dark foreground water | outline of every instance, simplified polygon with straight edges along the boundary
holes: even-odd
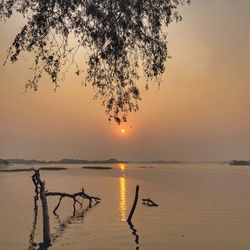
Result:
[[[110,170],[97,170],[81,169],[82,165],[63,165],[70,170],[58,171],[41,171],[42,178],[46,180],[46,186],[49,191],[79,192],[83,185],[86,193],[102,197],[102,202],[93,208],[77,212],[73,217],[72,200],[63,200],[56,217],[50,213],[51,229],[55,241],[49,250],[78,250],[82,249],[91,250],[119,249],[162,250],[250,250],[250,167],[208,164],[190,164],[160,165],[138,164],[119,165],[109,165],[114,168]],[[42,231],[41,208],[40,204],[36,223],[34,220],[34,208],[33,200],[34,190],[30,172],[20,172],[16,173],[0,173],[0,250],[28,250],[30,246],[30,233],[35,232],[32,249],[37,249],[36,245],[42,241]],[[159,204],[159,207],[148,207],[139,203],[133,218],[133,222],[139,238],[139,245],[135,241],[136,237],[127,224],[126,220],[133,202],[136,184],[140,184],[140,199],[149,197]],[[49,207],[51,213],[58,200],[58,198],[49,197]],[[25,166],[12,166],[8,168],[19,168]]]

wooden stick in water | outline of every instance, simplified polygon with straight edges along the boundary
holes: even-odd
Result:
[[[135,197],[134,202],[129,215],[127,221],[129,224],[130,224],[135,210],[137,205],[139,192],[139,185],[136,186]]]
[[[142,199],[144,205],[145,204],[149,206],[154,206],[155,207],[160,206],[154,202],[149,198],[145,199]]]

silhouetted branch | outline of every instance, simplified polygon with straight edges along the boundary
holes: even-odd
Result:
[[[160,206],[154,202],[149,198],[146,199],[142,199],[143,203],[144,204],[150,206],[154,206],[155,207]]]
[[[63,198],[62,196],[61,196],[57,205],[53,211],[53,214],[56,214],[57,209],[58,209]]]
[[[45,73],[49,76],[56,89],[59,85],[60,77],[64,66],[76,64],[76,74],[80,75],[85,67],[75,62],[76,53],[87,51],[87,56],[82,56],[82,61],[87,63],[86,76],[85,80],[95,88],[95,96],[100,98],[110,119],[114,119],[117,122],[126,121],[127,112],[137,111],[140,94],[137,82],[143,71],[146,79],[156,79],[165,71],[165,61],[169,58],[167,44],[167,34],[164,28],[174,21],[180,21],[181,17],[178,11],[179,6],[191,0],[152,0],[148,1],[142,0],[81,0],[73,1],[51,0],[0,0],[0,21],[9,19],[16,12],[24,17],[25,23],[16,36],[8,52],[7,61],[16,62],[22,53],[26,52],[34,54],[34,62],[31,68],[34,75],[26,84],[26,88],[37,90],[41,79]]]
[[[54,215],[58,222],[58,227],[55,233],[51,236],[52,242],[52,243],[56,241],[62,234],[68,226],[78,221],[82,221],[85,215],[86,214],[87,214],[89,210],[93,208],[95,206],[99,204],[100,203],[95,203],[91,208],[87,208],[79,211],[74,211],[72,216],[67,217],[65,220],[61,221],[60,217],[58,214],[54,213]]]
[[[69,198],[73,199],[73,206],[75,209],[75,204],[78,203],[82,208],[82,204],[76,199],[79,198],[88,199],[89,201],[89,209],[92,205],[92,201],[96,201],[94,202],[98,203],[102,200],[98,197],[90,196],[85,193],[83,187],[81,192],[79,192],[71,194],[63,192],[46,192],[46,196],[60,196],[60,197],[59,201],[57,205],[53,211],[54,215],[55,214],[61,203],[62,199],[66,197]]]
[[[62,199],[66,197],[69,198],[73,199],[74,216],[75,214],[75,204],[78,203],[82,208],[82,203],[78,202],[78,198],[86,199],[90,201],[88,207],[91,208],[93,200],[94,201],[96,205],[98,203],[102,200],[98,197],[90,196],[84,192],[84,188],[82,188],[81,192],[74,193],[72,194],[61,192],[49,192],[45,191],[45,181],[41,181],[40,174],[39,170],[33,169],[34,170],[34,174],[32,176],[32,180],[35,186],[34,208],[35,214],[34,220],[33,229],[30,236],[30,246],[29,250],[30,250],[35,247],[34,246],[33,242],[34,240],[34,236],[35,228],[37,217],[37,208],[38,210],[37,202],[39,198],[39,194],[42,203],[43,225],[43,243],[39,244],[39,249],[46,249],[50,246],[51,242],[50,231],[49,214],[48,210],[47,197],[50,196],[59,196],[60,198],[58,203],[53,211],[54,215],[55,214],[61,203]]]
[[[131,223],[132,218],[137,205],[138,199],[139,189],[139,185],[137,185],[136,188],[134,202],[129,215],[127,221],[129,223]]]
[[[35,201],[35,207],[37,206],[36,202],[37,202],[36,198],[38,197],[38,192],[40,195],[40,197],[42,205],[43,223],[43,242],[44,246],[49,246],[51,241],[50,238],[50,227],[49,218],[48,207],[45,190],[45,181],[42,181],[40,177],[40,173],[38,168],[38,170],[34,169],[34,173],[32,177],[33,182],[35,186],[35,194],[36,192]]]

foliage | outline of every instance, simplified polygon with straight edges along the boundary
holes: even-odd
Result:
[[[148,79],[155,78],[164,72],[164,64],[168,56],[166,37],[162,29],[164,25],[168,26],[173,20],[178,21],[182,19],[178,12],[178,6],[184,2],[180,0],[69,0],[0,0],[0,20],[7,20],[15,13],[19,13],[24,16],[26,23],[18,34],[9,50],[8,59],[13,63],[17,61],[21,52],[33,52],[35,56],[33,69],[34,77],[27,82],[26,88],[37,90],[43,73],[47,73],[57,89],[58,85],[59,74],[63,66],[68,63],[73,64],[76,53],[82,48],[87,50],[89,54],[85,59],[88,65],[86,81],[95,87],[97,97],[101,97],[103,104],[110,119],[114,118],[116,122],[126,121],[126,113],[138,110],[138,100],[140,100],[140,94],[136,83],[139,77],[139,65],[143,66],[143,71]],[[78,75],[83,71],[77,64],[76,74]],[[70,42],[72,35],[75,40],[76,46]],[[190,0],[182,0],[189,4]]]

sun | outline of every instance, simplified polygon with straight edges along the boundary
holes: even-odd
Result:
[[[122,132],[124,134],[126,131],[123,127],[121,130],[121,134]]]

